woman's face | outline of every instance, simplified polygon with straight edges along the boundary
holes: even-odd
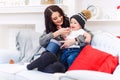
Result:
[[[60,16],[62,15],[58,12],[53,12],[51,16],[51,18],[53,22],[56,26],[61,26],[63,23],[63,16]]]
[[[78,30],[82,28],[76,19],[72,18],[70,21],[70,28],[73,30]]]

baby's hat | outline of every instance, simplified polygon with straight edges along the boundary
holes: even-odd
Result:
[[[72,16],[71,16],[70,20],[73,18],[75,18],[81,26],[84,30],[84,28],[85,24],[88,18],[89,20],[91,17],[91,12],[88,10],[84,10],[80,13],[76,14]]]

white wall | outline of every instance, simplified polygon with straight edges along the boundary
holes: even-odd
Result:
[[[68,12],[67,14],[69,17],[74,14],[75,14],[75,8],[76,10],[75,3],[76,0],[63,0],[63,4],[67,5],[68,9],[67,13]]]
[[[79,12],[84,9],[85,9],[90,5],[94,5],[99,7],[101,13],[100,14],[100,18],[108,18],[115,19],[119,16],[116,16],[118,11],[119,11],[120,14],[120,10],[118,10],[117,11],[117,6],[120,5],[120,0],[88,0],[90,1],[86,0],[65,0],[64,3],[64,4],[68,5],[69,9],[69,15],[71,15]]]
[[[31,30],[34,30],[35,32],[35,26],[33,25],[23,25],[17,24],[19,25],[15,24],[17,25],[13,24],[15,25],[11,24],[13,25],[8,24],[10,25],[0,25],[0,49],[16,49],[16,42],[15,44],[16,40],[16,34],[19,32],[17,31],[23,30],[27,30],[25,29],[29,30],[27,29]]]
[[[31,5],[39,5],[41,1],[42,0],[0,0],[0,6],[15,6],[28,5],[28,4]]]
[[[92,31],[95,31],[100,30],[110,32],[112,33],[120,36],[120,9],[118,10],[117,11],[117,6],[120,5],[120,0],[67,0],[66,3],[67,1],[71,3],[69,6],[70,15],[77,13],[79,13],[81,10],[85,9],[90,5],[94,5],[98,7],[99,9],[99,13],[97,18],[95,19],[94,17],[94,21],[92,18],[92,21],[88,21],[86,25],[86,28]]]
[[[103,31],[111,33],[117,36],[120,36],[120,21],[89,21],[85,24],[87,25],[85,26],[88,30],[93,31]]]

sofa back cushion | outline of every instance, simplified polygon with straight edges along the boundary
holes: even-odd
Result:
[[[118,38],[117,37],[117,36],[112,34],[112,33],[101,31],[95,31],[97,32],[93,32],[93,36],[94,35],[91,43],[92,47],[93,47],[100,50],[104,51],[115,56],[119,56],[120,58],[120,39]],[[119,58],[119,62],[120,64],[120,60]]]
[[[93,35],[94,35],[91,43],[92,47],[93,47],[106,52],[116,56],[119,56],[120,52],[120,39],[118,38],[116,38],[118,37],[108,32],[100,31],[96,32],[94,32]]]

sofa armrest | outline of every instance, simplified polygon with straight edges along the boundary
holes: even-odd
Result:
[[[120,80],[120,63],[116,68],[114,72],[113,73],[114,76],[119,77],[119,80]]]
[[[15,63],[19,62],[19,58],[20,52],[16,50],[2,49],[0,51],[0,64],[6,63],[10,63],[9,62],[11,59],[14,60]]]
[[[64,74],[67,74],[64,76],[62,76],[58,79],[61,80],[120,80],[119,78],[111,74],[100,72],[95,71],[83,70],[71,70],[73,71],[68,71]]]

